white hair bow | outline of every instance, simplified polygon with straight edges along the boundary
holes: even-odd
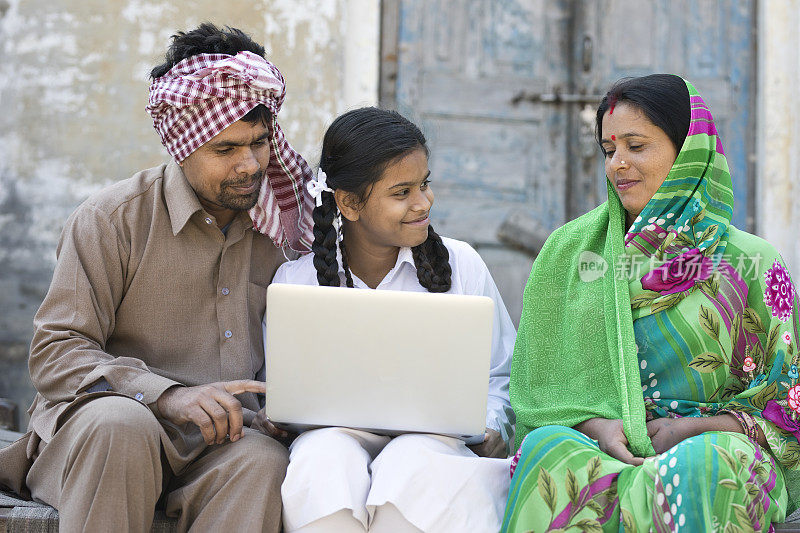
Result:
[[[322,205],[322,192],[334,192],[327,184],[327,176],[321,168],[318,171],[316,178],[308,182],[307,187],[308,191],[315,200],[317,208]]]

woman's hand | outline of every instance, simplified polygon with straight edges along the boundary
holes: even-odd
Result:
[[[507,453],[506,444],[503,440],[499,432],[489,428],[486,428],[484,440],[482,443],[475,445],[468,446],[475,454],[482,457],[501,458],[507,458]]]
[[[699,434],[705,431],[702,427],[704,419],[700,418],[657,418],[646,423],[648,433],[655,451],[658,454],[664,453],[679,443],[686,439]]]
[[[614,420],[601,418],[592,418],[576,425],[575,429],[583,433],[589,437],[597,441],[601,451],[623,462],[637,466],[643,464],[644,459],[633,455],[628,448],[628,442],[623,430],[623,422],[619,419]]]
[[[726,414],[704,417],[663,418],[655,419],[647,423],[648,434],[651,439],[655,451],[659,454],[664,452],[686,439],[710,431],[720,431],[745,433],[739,421],[732,414]],[[763,433],[759,427],[757,441],[763,447],[768,447]]]

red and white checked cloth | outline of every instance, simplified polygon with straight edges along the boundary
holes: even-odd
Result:
[[[149,104],[145,107],[153,119],[155,128],[168,152],[180,163],[191,153],[260,104],[264,105],[271,111],[270,136],[270,157],[256,206],[249,211],[255,229],[270,237],[278,247],[286,245],[299,252],[310,251],[313,224],[311,216],[314,204],[306,186],[314,174],[305,159],[289,145],[277,121],[277,116],[285,96],[285,81],[278,68],[259,55],[244,50],[234,56],[222,54],[199,54],[180,61],[162,77],[154,79],[150,87]]]

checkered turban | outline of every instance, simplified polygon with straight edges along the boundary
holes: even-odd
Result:
[[[153,80],[146,109],[153,119],[154,126],[168,152],[180,162],[202,145],[247,114],[259,104],[265,105],[271,112],[270,135],[270,158],[256,205],[249,212],[256,229],[270,237],[278,247],[286,245],[297,251],[309,251],[311,242],[313,201],[305,186],[314,176],[307,162],[289,145],[276,119],[285,96],[285,82],[278,68],[257,54],[245,51],[234,56],[222,54],[199,54],[180,61],[163,76]]]

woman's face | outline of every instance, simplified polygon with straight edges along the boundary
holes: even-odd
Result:
[[[665,180],[677,156],[675,147],[665,132],[651,122],[641,110],[627,102],[620,102],[612,111],[606,112],[602,120],[602,134],[601,145],[605,154],[605,170],[607,178],[614,187],[628,215],[627,219],[629,225],[641,212]]]
[[[428,159],[423,149],[416,149],[396,161],[386,168],[380,180],[374,184],[368,192],[368,200],[362,205],[354,207],[352,201],[340,201],[340,208],[347,221],[346,235],[357,238],[362,244],[380,247],[412,247],[420,245],[428,238],[429,214],[435,197],[429,185]]]

